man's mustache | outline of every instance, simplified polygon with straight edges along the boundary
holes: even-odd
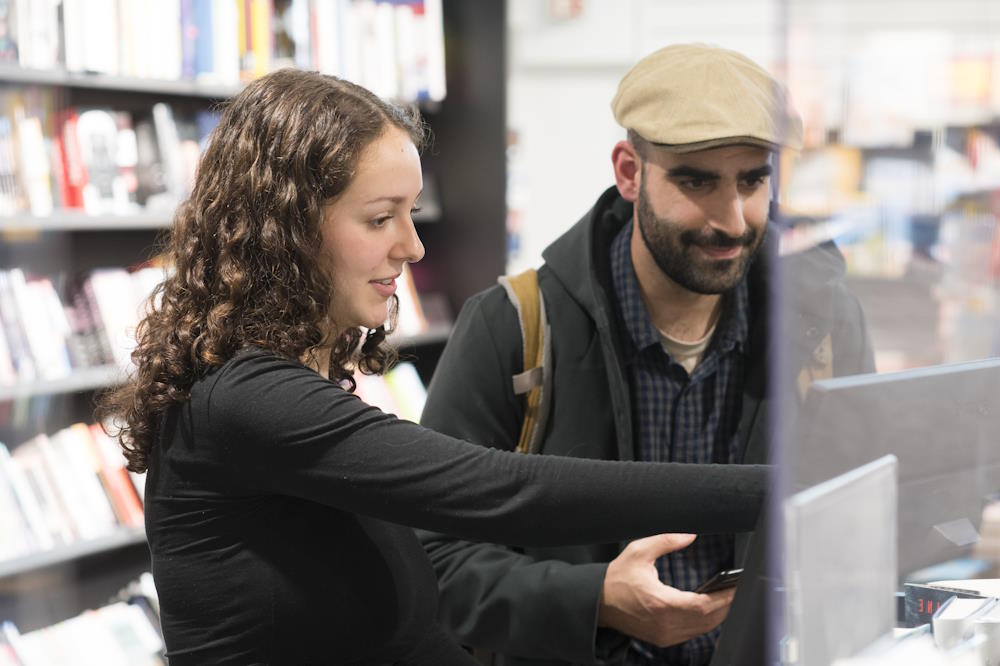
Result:
[[[680,237],[682,242],[686,245],[708,246],[718,248],[751,247],[756,239],[757,233],[754,229],[748,228],[742,236],[734,237],[730,236],[718,230],[699,231],[691,230],[683,232]]]

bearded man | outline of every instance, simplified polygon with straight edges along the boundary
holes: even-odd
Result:
[[[733,51],[702,45],[672,45],[643,58],[621,81],[611,109],[627,135],[611,151],[615,182],[584,217],[547,248],[537,277],[551,333],[551,358],[544,369],[549,397],[540,453],[606,459],[727,464],[767,462],[770,385],[775,360],[767,355],[773,335],[768,311],[777,234],[771,223],[774,168],[780,148],[800,146],[801,122],[787,106],[779,83],[754,62]],[[699,594],[692,591],[718,571],[742,564],[748,535],[661,535],[628,543],[545,549],[463,542],[444,535],[421,532],[420,536],[439,577],[439,619],[467,645],[491,652],[494,664],[708,664],[734,591]],[[466,303],[431,381],[422,424],[485,446],[513,449],[526,410],[510,379],[523,371],[521,332],[517,312],[503,289],[494,286]],[[873,371],[872,351],[858,303],[843,287],[844,261],[832,243],[793,258],[786,276],[794,276],[796,301],[809,304],[809,313],[790,318],[787,347],[777,351],[793,374],[832,348],[835,375]]]

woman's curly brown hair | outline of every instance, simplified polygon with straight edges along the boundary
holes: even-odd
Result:
[[[395,351],[385,343],[385,326],[364,334],[357,327],[338,334],[337,340],[328,340],[329,331],[338,329],[327,317],[334,286],[320,259],[322,210],[351,184],[363,151],[392,125],[406,131],[418,149],[422,149],[427,130],[416,112],[391,105],[361,87],[334,77],[286,68],[252,82],[227,104],[200,163],[191,197],[178,208],[165,251],[172,273],[154,292],[148,313],[137,328],[133,371],[127,383],[102,395],[95,416],[117,432],[131,471],[145,472],[161,419],[170,406],[187,400],[194,381],[251,345],[264,348],[291,360],[316,359],[315,351],[330,345],[329,377],[347,382],[353,390],[352,367],[369,374],[384,372],[395,360]]]

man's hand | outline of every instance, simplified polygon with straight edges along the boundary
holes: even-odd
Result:
[[[730,589],[704,594],[682,591],[665,585],[659,580],[655,562],[660,556],[683,549],[695,540],[695,534],[661,534],[631,542],[616,559],[609,564],[605,577],[599,610],[598,625],[615,629],[627,635],[661,647],[678,644],[705,633],[720,624],[728,612],[735,590]]]

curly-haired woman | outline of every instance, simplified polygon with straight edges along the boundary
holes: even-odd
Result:
[[[146,473],[146,526],[170,664],[475,664],[474,660],[435,624],[437,589],[434,573],[409,525],[476,539],[535,545],[614,541],[663,531],[752,530],[764,494],[767,470],[759,467],[623,463],[519,455],[470,445],[384,414],[353,396],[352,372],[380,373],[395,360],[385,341],[385,325],[395,307],[394,285],[405,263],[419,261],[424,251],[410,218],[422,188],[419,152],[425,132],[419,119],[348,82],[317,74],[285,69],[255,81],[228,104],[201,162],[192,196],[177,212],[169,248],[172,273],[157,289],[155,303],[138,329],[132,380],[104,398],[97,415],[116,424],[130,469]],[[705,595],[706,613],[721,609],[729,600]]]

